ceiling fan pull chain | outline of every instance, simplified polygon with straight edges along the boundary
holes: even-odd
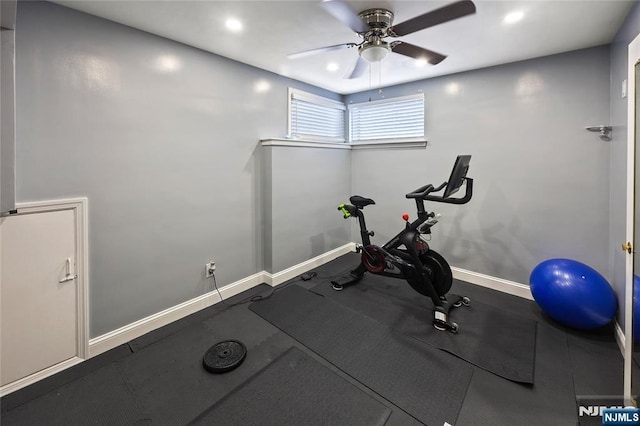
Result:
[[[373,101],[372,100],[372,70],[373,64],[371,63],[369,63],[369,102]]]

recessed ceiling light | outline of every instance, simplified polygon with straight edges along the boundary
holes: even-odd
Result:
[[[511,12],[506,15],[505,16],[503,22],[509,24],[511,24],[519,21],[524,17],[524,13],[521,11],[513,11],[515,12]]]
[[[331,72],[334,72],[338,70],[339,68],[338,64],[334,62],[331,62],[327,64],[326,69]]]
[[[237,32],[241,31],[243,27],[242,22],[237,19],[233,18],[230,18],[225,21],[225,25],[227,29],[233,32]]]

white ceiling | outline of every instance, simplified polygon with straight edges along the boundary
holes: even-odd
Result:
[[[393,53],[358,79],[346,79],[357,58],[356,49],[332,51],[297,59],[286,58],[289,53],[331,45],[360,41],[358,36],[320,7],[320,0],[266,1],[171,0],[165,1],[61,0],[56,3],[177,41],[251,65],[343,94],[353,93],[381,85],[385,86],[610,43],[613,39],[634,2],[617,0],[494,1],[476,0],[477,13],[405,36],[401,40],[447,55],[447,59],[435,66],[416,67],[416,60]],[[452,2],[448,1],[350,0],[349,4],[358,12],[371,8],[387,8],[395,14],[394,24],[399,23]],[[504,15],[517,10],[525,13],[521,21],[511,24],[503,23]],[[231,32],[224,24],[229,17],[242,21],[243,29],[239,32]],[[338,65],[338,71],[326,70],[330,61]]]

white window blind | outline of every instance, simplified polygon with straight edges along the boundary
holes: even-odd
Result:
[[[345,135],[345,107],[343,103],[326,98],[289,88],[289,138],[317,140],[336,142],[343,142],[346,140]]]
[[[418,94],[404,97],[354,104],[349,105],[349,119],[350,139],[352,143],[375,141],[389,142],[394,141],[415,141],[424,139],[424,94]]]

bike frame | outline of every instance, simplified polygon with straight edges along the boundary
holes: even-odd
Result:
[[[363,210],[367,205],[376,204],[373,200],[354,195],[350,199],[351,204],[341,204],[337,209],[343,212],[344,218],[357,217],[363,246],[358,248],[362,255],[359,265],[347,275],[331,281],[334,290],[341,291],[344,287],[357,283],[367,272],[397,279],[405,279],[411,287],[419,293],[429,297],[434,304],[433,319],[433,326],[440,330],[448,330],[454,333],[458,333],[458,324],[449,321],[448,316],[452,308],[469,305],[469,298],[447,293],[451,287],[452,276],[450,267],[442,256],[429,248],[428,244],[420,238],[420,234],[430,234],[430,229],[436,222],[429,223],[428,219],[436,217],[434,213],[428,213],[424,207],[424,201],[432,201],[451,204],[465,204],[471,200],[473,188],[473,179],[466,177],[471,156],[457,156],[449,181],[435,188],[430,183],[406,195],[408,199],[416,199],[417,219],[410,223],[406,217],[405,228],[381,247],[371,244],[373,233],[368,230]],[[450,197],[464,185],[466,186],[465,196],[458,198]],[[434,194],[444,189],[443,196]],[[421,261],[421,254],[427,266]]]
[[[427,200],[452,204],[463,204],[470,201],[473,187],[473,179],[465,177],[466,187],[465,197],[453,199],[430,195],[431,193],[440,191],[445,187],[446,182],[437,188],[430,185],[425,186],[407,195],[408,198],[415,198],[418,218],[411,223],[406,222],[405,228],[380,248],[386,260],[390,260],[390,255],[400,259],[402,263],[397,265],[397,259],[392,259],[391,263],[398,267],[398,271],[388,271],[385,264],[384,270],[375,274],[397,279],[408,279],[402,267],[413,268],[420,279],[424,279],[422,272],[424,266],[420,259],[420,254],[416,249],[414,243],[421,233],[429,233],[429,230],[420,230],[421,226],[430,218],[434,217],[435,213],[428,213],[425,209],[423,201]],[[348,211],[358,218],[363,249],[372,245],[370,238],[372,234],[367,228],[363,210],[357,207]],[[424,287],[435,306],[443,307],[443,298],[438,295],[433,285],[430,283]],[[362,262],[352,273],[361,275],[368,271]],[[404,249],[399,248],[404,245]]]

